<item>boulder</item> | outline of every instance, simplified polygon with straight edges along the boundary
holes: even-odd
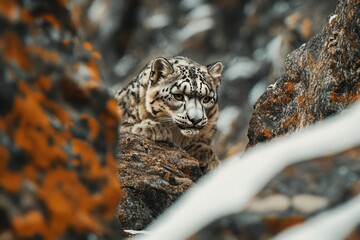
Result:
[[[202,173],[197,160],[189,156],[187,152],[172,144],[167,142],[155,142],[133,134],[127,133],[120,133],[118,152],[117,158],[118,162],[118,174],[121,185],[124,191],[124,196],[119,205],[118,216],[121,224],[120,228],[124,230],[139,230],[143,229],[172,204],[178,197],[192,186],[202,175]]]
[[[115,209],[122,194],[121,188],[116,177],[116,164],[113,154],[113,146],[115,142],[118,119],[117,106],[102,82],[101,71],[99,64],[100,54],[93,49],[91,44],[80,39],[72,23],[64,1],[17,1],[0,1],[0,171],[0,216],[1,220],[0,239],[84,239],[90,236],[105,238],[118,236],[117,232],[111,229]]]

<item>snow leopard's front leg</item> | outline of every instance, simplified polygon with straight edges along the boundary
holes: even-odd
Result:
[[[170,131],[158,122],[148,119],[146,119],[139,123],[122,127],[120,127],[120,131],[124,130],[138,135],[146,137],[148,139],[155,141],[171,141],[172,137],[172,135]]]
[[[203,142],[192,142],[194,143],[188,145],[185,149],[190,155],[198,160],[203,173],[206,173],[221,164],[215,153],[210,145]]]

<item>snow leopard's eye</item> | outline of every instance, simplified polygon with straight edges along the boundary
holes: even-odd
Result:
[[[178,101],[184,101],[184,95],[182,94],[173,94],[174,99]]]
[[[209,103],[212,99],[212,97],[206,96],[208,97],[204,97],[202,100],[202,101],[204,104]]]

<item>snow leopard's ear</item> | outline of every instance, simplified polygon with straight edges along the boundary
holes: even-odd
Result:
[[[174,70],[171,64],[167,59],[162,57],[157,57],[153,62],[151,68],[150,80],[155,83],[156,82],[162,79],[166,78],[166,77],[174,72]]]
[[[221,80],[221,74],[223,70],[223,64],[220,62],[215,62],[215,63],[208,65],[207,66],[208,72],[210,75],[215,81],[216,85],[219,85]]]

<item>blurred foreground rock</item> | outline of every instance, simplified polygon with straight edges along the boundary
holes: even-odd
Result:
[[[201,170],[197,160],[189,156],[186,151],[182,150],[170,143],[164,143],[154,142],[139,136],[128,133],[120,133],[118,153],[118,173],[121,185],[124,190],[124,196],[119,205],[119,218],[121,225],[121,229],[141,230],[172,204],[179,196],[191,187],[198,178],[202,176]]]
[[[322,32],[293,52],[286,59],[286,68],[284,73],[258,100],[255,105],[255,111],[251,119],[248,133],[249,141],[248,148],[260,142],[268,141],[278,136],[290,133],[340,112],[356,101],[360,99],[360,64],[359,60],[360,38],[360,5],[358,0],[341,0],[334,14],[330,16]],[[303,159],[311,160],[288,167],[281,172],[250,202],[247,210],[236,214],[218,219],[193,236],[192,239],[268,239],[290,226],[303,222],[320,212],[334,207],[350,199],[360,193],[360,145],[337,154],[317,159]],[[349,235],[348,239],[360,239],[360,226]],[[328,131],[336,131],[335,128]]]
[[[116,164],[112,154],[112,149],[116,135],[118,118],[116,103],[102,85],[98,63],[100,55],[92,49],[91,43],[82,42],[77,35],[63,1],[17,1],[0,1],[0,177],[0,239],[60,239],[119,238],[117,233],[110,228],[116,207],[122,192],[116,177]]]

